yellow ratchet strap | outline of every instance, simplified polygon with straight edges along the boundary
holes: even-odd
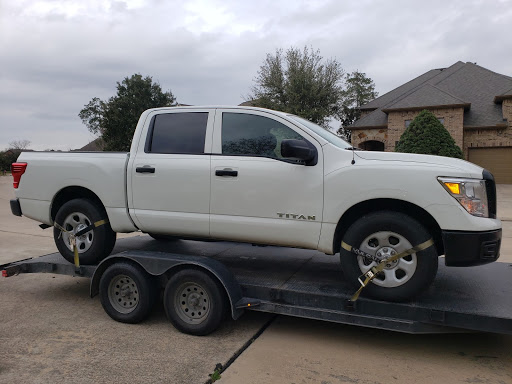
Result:
[[[358,299],[361,292],[376,276],[380,272],[382,271],[387,263],[392,262],[404,257],[408,256],[412,254],[426,249],[435,244],[432,238],[416,246],[404,251],[397,254],[389,258],[383,260],[377,265],[371,268],[365,273],[359,276],[358,280],[361,286],[357,291],[352,297],[350,301],[354,302]],[[355,248],[344,242],[341,243],[342,248],[350,252],[357,254],[363,254],[365,253]],[[363,282],[362,278],[366,278]]]
[[[108,219],[103,219],[105,220],[100,220],[94,223],[94,227],[96,228],[100,226],[108,223]]]
[[[76,245],[76,238],[100,226],[109,223],[108,219],[104,219],[98,221],[79,231],[75,234],[68,231],[56,222],[54,222],[54,226],[62,232],[68,233],[70,246],[72,247],[74,255],[74,264],[77,271],[81,270],[80,269],[79,256],[78,249]]]

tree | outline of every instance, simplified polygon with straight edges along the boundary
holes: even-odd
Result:
[[[31,141],[24,139],[20,140],[15,140],[9,143],[9,149],[19,150],[23,150],[28,148],[27,147],[31,144]]]
[[[108,151],[129,151],[133,134],[140,115],[145,109],[176,105],[176,100],[171,91],[163,92],[161,86],[152,80],[150,76],[143,77],[139,74],[135,74],[130,77],[126,77],[121,83],[117,82],[117,95],[112,97],[105,101],[95,97],[80,111],[79,116],[83,122],[92,133],[101,135],[105,144],[104,148]]]
[[[2,152],[0,152],[0,172],[7,171],[11,170],[11,164],[15,162],[23,150],[19,149],[15,149],[11,148],[6,150]]]
[[[346,88],[342,91],[341,100],[341,104],[338,115],[341,125],[338,131],[338,134],[343,137],[350,143],[351,137],[351,131],[347,127],[354,123],[356,120],[360,118],[361,112],[359,108],[363,105],[376,98],[378,94],[375,90],[375,85],[372,79],[366,76],[366,74],[357,70],[345,76],[345,80]]]
[[[23,150],[27,149],[31,142],[25,139],[20,140],[15,140],[9,143],[9,148],[4,151],[0,152],[0,175],[5,171],[9,171],[12,163],[16,162],[17,159]]]
[[[433,113],[427,110],[423,110],[410,124],[401,136],[400,140],[396,146],[395,151],[400,152],[426,154],[443,156],[459,158],[463,158],[462,150],[456,145],[454,140],[441,122],[437,119]]]
[[[2,174],[9,169],[10,165],[10,164],[7,163],[7,160],[5,151],[1,151],[3,152],[0,152],[0,175],[4,175]]]
[[[269,53],[259,70],[252,91],[248,98],[252,105],[291,113],[302,117],[327,128],[330,117],[335,117],[338,110],[340,95],[342,90],[343,70],[340,63],[334,59],[324,60],[320,54],[319,50],[315,51],[306,47],[302,50],[292,47],[285,52],[281,49],[276,50],[275,56]]]

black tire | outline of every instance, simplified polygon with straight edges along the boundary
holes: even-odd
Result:
[[[393,252],[398,253],[404,250],[420,244],[433,237],[418,221],[402,213],[387,211],[380,211],[363,216],[348,228],[343,237],[345,243],[374,255],[380,253],[389,255]],[[390,265],[386,270],[382,272],[367,286],[363,290],[362,294],[377,299],[389,301],[404,301],[409,300],[426,290],[433,281],[436,275],[438,267],[438,257],[435,245]],[[341,248],[340,255],[341,266],[345,277],[355,290],[361,286],[357,279],[363,272],[362,266],[368,265],[371,261]]]
[[[179,238],[173,236],[167,235],[163,235],[151,233],[148,233],[149,236],[158,241],[162,241],[169,242],[179,240]]]
[[[128,263],[115,263],[106,269],[100,280],[99,289],[101,303],[106,313],[114,320],[125,323],[137,323],[145,319],[151,311],[157,298],[157,294],[156,285],[152,277],[138,267]]]
[[[78,248],[80,265],[89,265],[96,264],[109,255],[114,247],[116,240],[116,233],[111,229],[110,222],[98,227],[82,236],[83,241],[78,240],[77,244]],[[72,230],[85,225],[82,223],[93,223],[108,218],[105,210],[89,200],[80,198],[71,200],[64,204],[59,210],[55,218],[56,223],[68,230]],[[57,247],[62,256],[68,261],[74,263],[74,254],[70,246],[65,233],[54,227],[54,240]],[[78,220],[69,219],[75,213]],[[80,248],[84,245],[83,249]]]
[[[182,332],[194,335],[206,335],[217,329],[226,314],[227,308],[227,299],[224,289],[217,280],[211,277],[207,273],[197,270],[189,269],[177,272],[170,279],[166,287],[164,295],[164,306],[167,317],[175,327]]]

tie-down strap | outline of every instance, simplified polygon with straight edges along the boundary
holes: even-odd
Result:
[[[74,264],[77,271],[80,270],[79,256],[78,249],[76,245],[76,238],[83,235],[88,232],[100,226],[109,223],[108,219],[104,219],[98,221],[75,233],[68,231],[56,222],[54,222],[54,226],[62,232],[67,233],[69,237],[69,243],[73,250],[74,256]]]
[[[416,246],[385,259],[378,258],[377,256],[369,254],[342,241],[341,246],[342,248],[359,256],[363,256],[379,264],[371,268],[365,273],[358,277],[358,280],[361,286],[358,290],[352,297],[350,300],[353,302],[357,300],[362,290],[376,277],[378,273],[382,271],[388,263],[393,262],[397,260],[428,248],[435,243],[432,238]]]

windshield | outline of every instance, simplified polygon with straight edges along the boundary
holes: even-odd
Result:
[[[329,142],[334,145],[342,149],[351,148],[352,146],[348,143],[339,137],[328,130],[318,125],[300,117],[293,115],[287,115],[287,116],[305,126]]]

